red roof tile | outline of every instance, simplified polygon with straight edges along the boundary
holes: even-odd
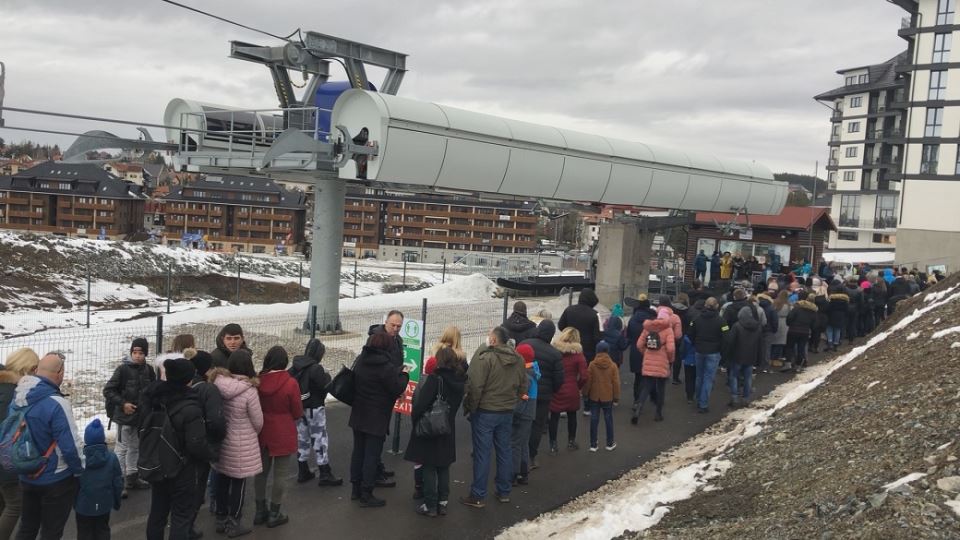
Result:
[[[759,227],[804,230],[808,230],[812,224],[825,220],[824,225],[833,230],[837,229],[829,213],[829,208],[823,207],[785,207],[779,215],[749,215],[749,222],[752,227]],[[695,223],[713,225],[715,221],[719,223],[727,223],[734,219],[736,214],[708,212],[698,212],[695,219]],[[745,215],[741,215],[736,220],[736,224],[747,225],[747,219]]]

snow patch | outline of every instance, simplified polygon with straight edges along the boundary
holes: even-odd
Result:
[[[920,336],[922,334],[919,332],[913,332],[906,337],[907,341],[911,341],[914,340]]]
[[[870,389],[881,382],[881,381],[877,380],[879,381],[874,381],[868,384],[867,389],[868,390]]]
[[[924,299],[925,302],[936,302],[941,300],[949,295],[953,290],[957,289],[958,285],[954,285],[944,290],[933,293],[928,294]]]
[[[914,472],[916,473],[911,473],[893,482],[887,484],[883,486],[884,491],[889,491],[901,486],[907,484],[924,477],[928,475],[925,473]]]
[[[960,325],[955,327],[949,328],[935,332],[931,337],[933,339],[938,339],[947,335],[958,333],[960,333]]]

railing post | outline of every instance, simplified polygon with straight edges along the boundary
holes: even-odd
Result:
[[[317,327],[317,306],[311,306],[311,315],[310,320],[311,318],[311,339],[314,339],[316,337]]]
[[[90,328],[91,308],[91,278],[90,269],[88,265],[86,273],[87,275],[86,311],[86,328]]]
[[[506,322],[508,315],[509,293],[509,291],[505,291],[502,311],[503,315],[502,319],[504,324]]]
[[[624,304],[625,298],[625,292],[626,284],[624,283],[625,284],[621,284],[620,298],[620,302],[621,306]]]
[[[407,269],[407,257],[408,256],[404,255],[403,262],[403,274],[402,285],[405,290],[406,285]]]
[[[353,292],[353,298],[356,299],[357,297],[357,293],[358,271],[358,262],[355,258],[354,269]]]
[[[171,310],[172,278],[172,268],[168,265],[167,273],[166,288],[167,304],[166,313],[170,314]]]
[[[302,302],[302,289],[303,267],[303,263],[301,260],[299,263],[298,290],[298,299]]]
[[[163,315],[157,317],[156,340],[157,340],[156,349],[158,352],[163,350]]]
[[[445,282],[446,266],[446,262],[445,257],[442,262],[443,262],[442,273],[442,284],[446,283]]]
[[[241,278],[240,273],[241,275],[241,265],[239,253],[238,252],[235,258],[237,265],[236,295],[236,304],[240,306],[240,300]]]
[[[573,298],[573,290],[572,286],[569,290],[568,295],[568,307],[571,306],[572,306]]]

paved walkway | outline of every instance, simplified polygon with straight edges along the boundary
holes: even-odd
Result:
[[[282,510],[290,516],[289,524],[273,529],[258,527],[247,539],[311,539],[316,538],[411,539],[424,540],[436,538],[479,539],[492,538],[501,530],[525,519],[533,518],[605,483],[640,465],[660,453],[703,431],[726,414],[729,394],[725,384],[725,375],[719,375],[708,414],[696,414],[694,406],[686,404],[683,386],[667,385],[665,422],[654,423],[652,407],[649,403],[637,427],[629,423],[629,406],[633,376],[625,366],[622,374],[624,403],[613,412],[618,447],[613,451],[588,452],[589,417],[579,416],[577,439],[582,449],[568,452],[563,446],[566,439],[566,421],[560,423],[561,451],[556,457],[549,454],[545,435],[541,449],[540,468],[532,472],[529,485],[514,488],[510,503],[502,504],[489,495],[485,509],[474,509],[457,503],[457,498],[468,493],[472,475],[469,425],[462,417],[457,426],[458,460],[451,469],[451,503],[448,517],[431,519],[414,514],[412,465],[399,457],[385,452],[384,463],[395,472],[399,487],[375,490],[378,496],[387,500],[387,507],[366,510],[350,500],[349,467],[352,438],[347,423],[349,408],[336,404],[329,408],[328,424],[331,428],[331,455],[335,472],[346,480],[341,488],[319,488],[314,483],[298,484],[291,478]],[[143,538],[149,507],[149,492],[133,492],[111,519],[114,538]],[[790,375],[774,373],[754,377],[755,398],[767,393],[776,385],[789,379]],[[199,524],[206,538],[222,538],[214,532],[212,516],[203,508]],[[247,521],[252,520],[253,501],[251,480],[244,514]],[[406,417],[402,429],[401,453],[405,446],[410,428]],[[66,538],[74,537],[72,516]],[[811,363],[820,360],[820,356],[812,354]],[[601,424],[600,439],[604,437]]]

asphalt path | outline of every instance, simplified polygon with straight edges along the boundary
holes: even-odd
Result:
[[[578,451],[566,450],[566,421],[560,421],[560,450],[558,456],[549,455],[546,434],[541,445],[540,468],[531,472],[529,485],[514,487],[510,503],[499,503],[493,496],[493,468],[485,509],[476,509],[459,504],[458,497],[468,494],[472,476],[470,430],[468,422],[461,417],[457,424],[458,460],[451,468],[451,497],[448,516],[435,518],[420,516],[414,512],[412,464],[403,460],[402,452],[409,437],[410,423],[405,417],[401,429],[401,456],[384,451],[383,459],[387,468],[396,471],[397,488],[378,488],[374,493],[388,502],[383,508],[360,508],[350,497],[349,470],[352,436],[347,424],[349,408],[338,403],[328,407],[332,465],[336,474],[344,478],[344,487],[320,488],[314,482],[299,484],[291,476],[282,509],[291,518],[288,524],[275,528],[257,527],[246,539],[301,539],[324,538],[423,540],[436,538],[479,539],[491,538],[506,527],[549,511],[639,466],[660,453],[702,432],[727,414],[729,396],[725,374],[718,373],[708,414],[697,414],[694,406],[687,404],[682,385],[667,385],[664,422],[653,422],[653,405],[648,403],[638,425],[631,425],[628,404],[631,400],[633,376],[625,365],[621,374],[623,403],[613,411],[617,448],[609,452],[603,449],[604,434],[603,421],[600,427],[601,449],[595,453],[589,452],[589,418],[578,413]],[[133,492],[111,519],[113,538],[143,538],[149,508],[149,491]],[[788,380],[792,375],[775,373],[754,376],[754,399],[766,394],[777,385]],[[204,507],[197,524],[207,539],[225,537],[214,532],[214,519]],[[253,513],[253,488],[250,480],[244,513],[245,522],[250,523]],[[72,516],[64,538],[75,538]],[[810,355],[810,363],[818,362],[823,355]],[[388,451],[392,436],[388,436],[386,445]]]

